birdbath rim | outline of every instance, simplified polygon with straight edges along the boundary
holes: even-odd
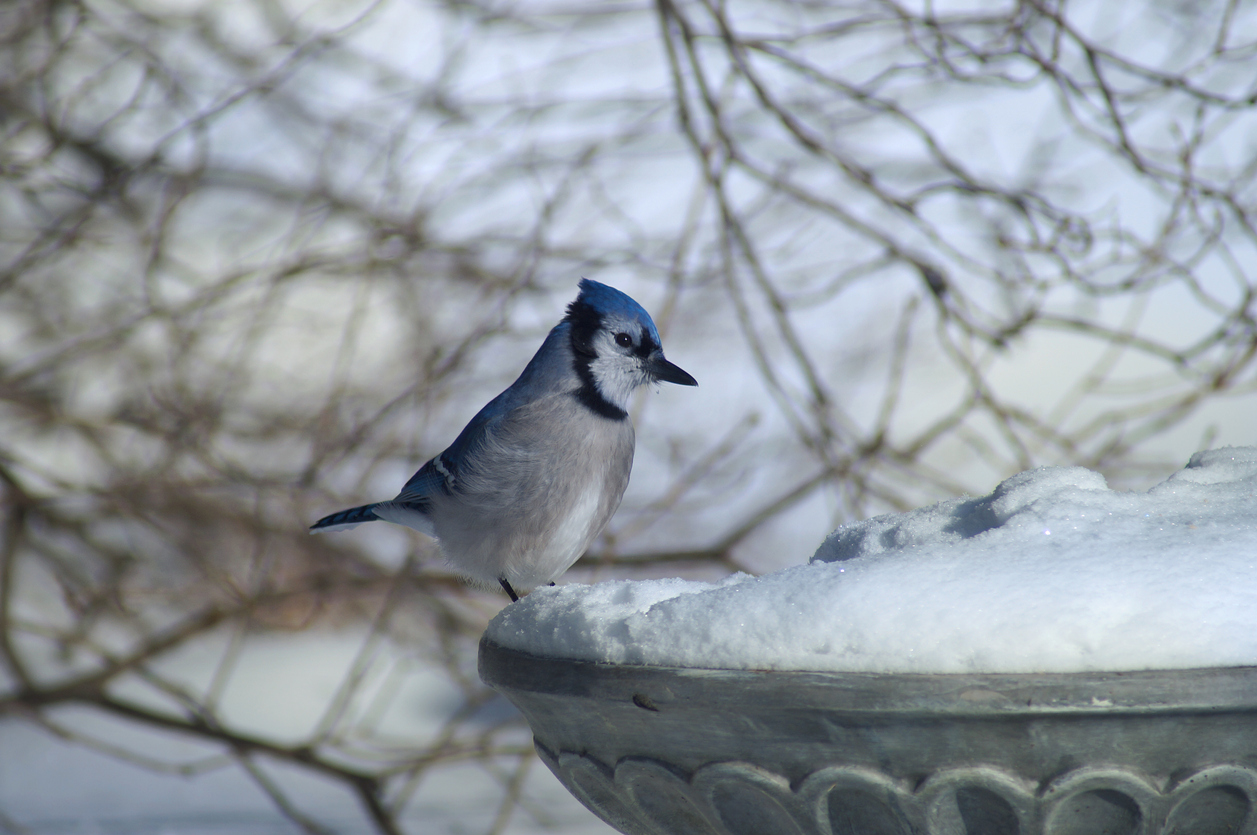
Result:
[[[788,683],[792,707],[862,712],[968,715],[1068,713],[1081,714],[1247,711],[1257,712],[1257,666],[1053,673],[895,673],[741,669],[640,665],[540,656],[481,637],[478,664],[480,677],[487,685],[504,690],[605,699],[629,698],[645,709],[657,709],[673,699],[694,702],[717,690],[723,707],[760,703]]]

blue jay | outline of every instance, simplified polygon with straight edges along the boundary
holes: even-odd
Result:
[[[638,386],[658,381],[696,387],[696,379],[664,358],[658,332],[649,314],[629,296],[602,283],[581,279],[578,294],[516,381],[479,411],[448,448],[422,466],[393,500],[347,509],[318,520],[310,533],[341,530],[379,519],[413,528],[437,539],[443,554],[456,571],[478,584],[500,584],[514,602],[518,593],[552,581],[568,569],[583,553],[616,511],[627,486],[634,454],[634,430],[627,411],[629,397]]]

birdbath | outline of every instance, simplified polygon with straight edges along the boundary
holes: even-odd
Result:
[[[809,565],[712,584],[671,581],[618,582],[540,590],[501,612],[480,645],[480,676],[514,703],[530,723],[540,757],[582,803],[620,832],[863,835],[1254,835],[1257,831],[1257,602],[1257,449],[1225,449],[1195,455],[1187,468],[1147,493],[1114,493],[1093,473],[1075,468],[1040,469],[1014,477],[987,496],[869,520],[834,532]]]
[[[944,835],[1007,835],[1044,832],[1053,835],[1123,835],[1252,833],[1257,792],[1257,667],[1122,673],[948,675],[719,670],[607,664],[538,657],[483,640],[480,647],[480,676],[518,706],[533,730],[537,752],[568,790],[603,820],[623,833],[736,833],[740,835]]]

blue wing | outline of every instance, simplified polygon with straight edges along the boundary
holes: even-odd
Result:
[[[416,502],[426,504],[431,496],[441,492],[451,494],[457,479],[457,470],[443,460],[448,453],[443,452],[423,465],[406,483],[393,501],[398,502]]]
[[[536,398],[561,390],[575,372],[571,368],[569,353],[560,348],[569,338],[569,325],[565,320],[552,329],[542,346],[515,382],[481,409],[446,450],[427,462],[410,478],[392,501],[376,503],[342,511],[323,518],[311,526],[311,533],[347,529],[367,521],[382,520],[404,525],[435,536],[429,514],[432,498],[440,494],[451,495],[459,490],[460,471],[481,451],[487,434],[504,421],[514,410]]]
[[[475,456],[483,445],[486,434],[499,424],[516,408],[527,400],[518,381],[483,407],[471,420],[447,449],[423,465],[404,486],[394,502],[424,502],[439,491],[449,495],[457,491],[460,470],[469,458]]]

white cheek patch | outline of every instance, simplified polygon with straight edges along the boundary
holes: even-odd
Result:
[[[638,324],[621,321],[606,322],[593,340],[593,346],[596,356],[588,365],[598,391],[608,402],[626,411],[632,392],[640,386],[649,382],[649,376],[644,372],[642,359],[634,354],[625,354],[626,349],[617,345],[615,339],[616,333],[627,333],[634,338],[636,345],[642,338],[641,328]]]
[[[599,391],[606,400],[614,405],[626,410],[631,395],[634,389],[648,381],[639,361],[634,357],[616,355],[609,357],[599,357],[590,363],[590,370]]]

